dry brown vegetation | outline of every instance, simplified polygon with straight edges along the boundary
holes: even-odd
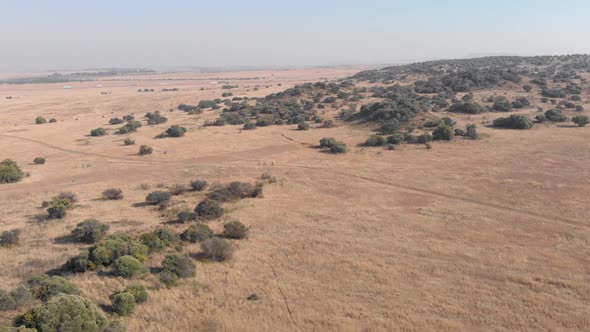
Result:
[[[337,122],[326,129],[312,123],[310,130],[296,130],[298,124],[242,130],[242,126],[204,127],[204,122],[216,119],[222,110],[208,110],[195,116],[175,109],[180,103],[195,104],[200,100],[217,98],[223,93],[222,78],[240,87],[231,90],[234,96],[262,97],[300,83],[351,76],[359,69],[317,69],[292,71],[209,74],[172,74],[122,78],[100,82],[113,93],[102,95],[95,82],[73,83],[67,91],[59,84],[1,85],[0,97],[0,159],[13,158],[29,176],[16,183],[0,185],[0,232],[20,229],[20,243],[0,248],[0,284],[8,291],[30,278],[58,268],[86,245],[63,240],[77,224],[91,217],[109,225],[108,234],[122,232],[139,236],[175,219],[179,211],[192,211],[208,192],[188,191],[172,197],[165,209],[141,205],[148,193],[197,179],[214,182],[251,181],[267,171],[277,182],[264,188],[264,198],[225,202],[225,216],[207,223],[216,234],[222,234],[224,223],[239,220],[250,228],[247,240],[231,241],[237,248],[231,259],[221,262],[198,260],[201,243],[185,243],[183,253],[195,258],[196,277],[179,280],[177,287],[165,287],[152,272],[138,279],[149,288],[149,300],[120,321],[131,331],[244,330],[248,331],[321,330],[489,331],[590,330],[590,167],[590,129],[544,123],[526,131],[492,129],[490,123],[505,113],[459,114],[436,113],[437,117],[451,116],[460,128],[475,122],[482,139],[432,143],[432,150],[422,145],[401,145],[393,151],[362,147],[373,128],[361,125],[349,126],[336,118],[340,110],[327,106],[322,115]],[[111,305],[109,297],[135,281],[93,272],[68,276],[81,290],[81,294],[100,305]],[[473,93],[475,100],[482,102],[493,93],[513,100],[519,96],[530,96],[532,107],[517,111],[533,118],[543,104],[537,87],[528,93],[515,85]],[[41,202],[62,192],[74,192],[79,200],[63,220],[45,220]],[[108,120],[128,114],[145,123],[137,132],[118,136]],[[349,153],[338,155],[320,153],[315,148],[322,137],[333,137],[346,143]],[[153,139],[173,124],[187,128],[185,136],[175,139]],[[172,247],[150,255],[146,267],[157,270],[165,256],[177,251]],[[169,121],[147,127],[143,115],[160,109]],[[160,82],[180,89],[174,92],[136,93],[139,88],[159,88]],[[104,190],[120,187],[125,196],[116,200],[101,199]],[[9,324],[22,310],[0,312],[0,326]],[[155,149],[152,155],[137,156],[137,146],[147,144]],[[42,167],[33,167],[31,160],[41,155],[51,161]],[[87,137],[91,129],[105,127],[107,136]],[[36,126],[35,117],[56,118],[56,122]],[[583,91],[581,105],[590,110],[588,91]],[[167,226],[179,233],[188,226],[172,222]],[[124,141],[128,136],[138,145],[125,146]]]

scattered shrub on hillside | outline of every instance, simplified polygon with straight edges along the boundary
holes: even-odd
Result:
[[[310,128],[309,124],[305,122],[301,122],[300,124],[299,122],[297,129],[300,130],[308,130]]]
[[[212,200],[224,202],[229,201],[247,198],[252,198],[259,197],[262,193],[262,186],[252,184],[244,182],[235,181],[225,185],[216,184],[212,187],[210,193],[206,196]]]
[[[141,156],[152,154],[153,150],[153,148],[147,145],[141,145],[139,149],[138,155],[139,154]]]
[[[513,109],[513,105],[509,102],[507,98],[503,97],[496,97],[494,103],[492,107],[493,110],[499,112],[511,112]]]
[[[525,97],[518,97],[511,104],[513,108],[518,109],[519,109],[530,106],[531,104],[529,100]]]
[[[106,135],[106,130],[103,128],[99,128],[101,127],[94,129],[90,131],[90,135],[95,137],[102,136]]]
[[[175,196],[180,195],[188,191],[189,190],[187,186],[182,184],[173,184],[169,189],[170,193]]]
[[[29,290],[29,289],[23,286],[18,286],[18,287],[8,292],[9,291],[0,290],[0,311],[14,310],[29,303],[32,297],[32,295]]]
[[[134,145],[135,143],[136,142],[132,139],[128,137],[128,138],[125,139],[124,142],[125,145]]]
[[[135,120],[131,120],[117,131],[120,134],[125,134],[137,131],[137,129],[141,127],[142,125],[140,121]]]
[[[37,165],[41,165],[45,164],[46,160],[45,158],[41,157],[36,157],[33,162]]]
[[[481,113],[485,111],[485,108],[479,104],[475,102],[456,102],[449,108],[449,112],[460,113],[473,114],[477,114]]]
[[[321,126],[319,127],[324,128],[331,128],[335,127],[335,123],[334,120],[328,119],[323,121]]]
[[[48,121],[51,123],[55,123],[58,121],[54,118],[52,118]]]
[[[454,131],[455,136],[463,136],[465,135],[465,131],[463,129],[459,128],[455,128]]]
[[[55,198],[59,199],[60,200],[66,200],[70,202],[70,204],[73,204],[78,202],[78,199],[76,194],[72,192],[60,192]]]
[[[465,136],[469,137],[471,139],[475,139],[479,138],[479,135],[477,131],[477,127],[476,124],[468,124],[466,127],[466,134]]]
[[[119,200],[124,198],[124,196],[122,190],[118,188],[109,188],[102,192],[102,196],[104,199],[111,200]]]
[[[76,295],[71,295],[63,294],[54,297],[42,305],[32,310],[24,315],[24,321],[27,326],[36,329],[40,332],[47,331],[68,331],[101,332],[107,327],[108,321],[103,312],[91,301]]]
[[[539,123],[543,123],[547,121],[546,117],[544,116],[546,115],[540,114],[535,116],[535,120]]]
[[[426,133],[417,137],[417,139],[418,143],[423,144],[430,142],[434,139],[432,135],[430,134]]]
[[[576,104],[575,109],[577,112],[582,112],[584,111],[584,107],[581,105],[577,105]]]
[[[523,90],[526,92],[530,92],[532,90],[532,86],[527,84],[523,86]]]
[[[61,294],[69,294],[76,295],[80,293],[79,289],[76,285],[64,278],[60,276],[56,276],[40,275],[42,276],[34,277],[27,281],[30,290],[33,296],[45,302],[54,296]]]
[[[202,242],[201,245],[202,253],[203,257],[211,260],[218,261],[224,261],[232,257],[235,249],[233,245],[228,241],[224,239],[220,238],[213,237]]]
[[[90,259],[90,251],[86,249],[81,251],[79,255],[72,257],[64,264],[64,268],[69,271],[75,273],[81,273],[85,272],[89,270],[93,270],[96,268],[96,264]]]
[[[152,232],[141,235],[140,239],[142,243],[148,247],[150,252],[160,251],[166,247],[177,241],[179,237],[178,234],[167,228],[158,228]]]
[[[15,230],[10,230],[1,232],[0,235],[0,247],[4,247],[17,245],[19,243],[20,239],[20,235],[21,231],[17,229],[13,229]]]
[[[590,123],[590,119],[589,116],[585,115],[577,115],[572,118],[572,122],[578,126],[581,127],[583,127],[589,124]]]
[[[547,120],[555,122],[564,122],[568,121],[568,119],[566,115],[561,112],[561,110],[553,109],[545,112],[545,116]]]
[[[141,242],[132,238],[126,234],[113,234],[103,241],[99,243],[90,250],[90,260],[97,266],[107,266],[113,263],[117,258],[128,255],[132,256],[142,262],[147,260],[149,248]]]
[[[123,119],[124,120],[129,122],[130,121],[135,120],[135,117],[132,115],[126,115],[122,117]]]
[[[24,173],[15,161],[8,159],[4,159],[0,164],[0,184],[8,183],[12,183],[20,181],[24,177]]]
[[[444,124],[440,124],[433,132],[432,135],[434,140],[446,140],[448,141],[453,140],[454,135],[454,131],[452,127],[449,126]]]
[[[224,215],[224,209],[220,206],[218,202],[214,200],[207,199],[201,202],[196,206],[195,211],[199,217],[208,220],[219,218]]]
[[[345,143],[340,141],[337,141],[330,147],[329,152],[335,154],[347,153],[347,147]]]
[[[168,137],[182,137],[187,131],[187,129],[178,125],[174,125],[170,127],[165,132]]]
[[[167,255],[162,262],[163,271],[166,271],[175,275],[180,278],[184,278],[193,277],[196,272],[196,267],[191,258],[187,256],[181,255]]]
[[[147,289],[144,285],[137,283],[132,283],[125,288],[124,292],[127,292],[133,295],[136,303],[143,303],[147,301],[148,299],[148,293]]]
[[[185,223],[191,221],[196,221],[197,219],[197,215],[195,212],[189,211],[182,211],[178,213],[177,218],[178,222],[183,223]]]
[[[124,122],[124,120],[119,118],[112,118],[109,120],[109,124],[113,125],[120,124]]]
[[[514,114],[510,116],[502,118],[498,118],[493,121],[493,125],[494,127],[510,129],[529,129],[533,127],[533,123],[527,116],[519,114]]]
[[[151,205],[157,205],[163,203],[171,199],[172,194],[170,192],[162,191],[153,191],[146,196],[146,203],[150,204]]]
[[[109,228],[109,226],[98,221],[94,219],[87,219],[77,225],[71,232],[72,236],[77,242],[88,243],[90,244],[98,242],[105,234]]]
[[[398,133],[387,137],[387,142],[392,145],[399,144],[403,143],[405,140],[404,134]]]
[[[335,138],[331,137],[325,137],[320,140],[320,147],[325,148],[331,148],[337,141]]]
[[[202,191],[208,186],[208,182],[204,180],[193,180],[195,181],[191,181],[190,185],[193,191]]]
[[[194,224],[196,225],[191,225],[188,229],[184,231],[181,235],[182,240],[195,243],[196,242],[200,242],[210,238],[213,236],[213,232],[207,225],[203,224]]]
[[[66,199],[62,199],[54,198],[49,205],[47,209],[48,217],[51,219],[60,219],[64,218],[66,214],[68,209],[71,208],[71,201],[70,201]]]
[[[144,116],[149,119],[147,121],[148,125],[152,125],[164,123],[168,121],[169,120],[158,111],[157,111],[153,113],[151,112],[149,112]]]
[[[369,147],[382,146],[387,142],[386,138],[384,136],[376,135],[372,135],[365,141],[364,145]]]
[[[251,130],[256,129],[256,123],[252,122],[246,122],[243,127],[244,130]]]
[[[170,286],[175,285],[178,279],[178,276],[172,272],[170,271],[164,270],[159,273],[159,278],[161,282],[168,286]]]
[[[249,229],[244,224],[239,221],[230,221],[232,222],[225,223],[224,226],[224,230],[223,235],[228,238],[235,239],[242,239],[246,237],[248,233]]]
[[[43,117],[38,117],[35,119],[35,123],[38,124],[43,124],[47,123],[47,120]]]
[[[126,255],[118,258],[114,261],[112,265],[113,267],[113,271],[114,275],[119,276],[126,278],[132,278],[139,275],[143,274],[148,271],[139,260],[132,256]]]
[[[112,304],[111,307],[114,312],[121,316],[129,316],[134,312],[136,304],[136,299],[131,293],[127,292],[121,292],[114,295],[111,300]]]

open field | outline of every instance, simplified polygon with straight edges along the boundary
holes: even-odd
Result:
[[[83,219],[96,218],[110,225],[110,232],[142,233],[169,221],[170,215],[151,207],[136,207],[151,190],[200,178],[210,182],[253,181],[268,171],[279,180],[264,187],[264,197],[227,204],[224,217],[209,224],[217,231],[225,221],[238,220],[251,227],[249,239],[235,243],[239,248],[232,259],[223,263],[197,262],[197,275],[172,288],[164,288],[153,275],[142,280],[150,288],[150,299],[130,317],[120,319],[132,331],[481,331],[590,331],[590,129],[556,124],[542,124],[525,131],[495,129],[487,126],[499,113],[484,113],[475,115],[438,113],[452,118],[460,124],[477,123],[482,139],[432,143],[432,150],[420,145],[404,145],[393,151],[360,146],[372,131],[366,126],[350,126],[338,120],[335,128],[320,128],[314,123],[308,131],[296,130],[296,125],[267,126],[248,131],[239,126],[203,127],[204,121],[218,118],[220,110],[191,115],[175,109],[180,103],[195,104],[198,100],[220,98],[224,79],[240,87],[232,90],[235,96],[261,97],[301,83],[348,77],[361,69],[324,69],[206,74],[167,74],[70,84],[0,85],[0,159],[14,159],[30,175],[17,183],[0,185],[0,231],[18,228],[22,230],[22,242],[14,248],[0,248],[0,282],[6,289],[60,266],[83,246],[58,241]],[[130,281],[89,272],[68,277],[82,289],[82,295],[100,304],[109,305],[109,296]],[[124,146],[125,135],[110,135],[121,125],[108,125],[109,118],[132,114],[138,118],[157,110],[169,118],[167,123],[144,127],[129,135],[137,145]],[[42,202],[63,191],[74,191],[81,201],[63,220],[38,221]],[[337,137],[351,148],[346,155],[323,154],[315,147],[323,136]],[[189,129],[183,138],[153,138],[174,123]],[[177,207],[194,207],[202,197],[198,192],[173,198]],[[119,201],[101,201],[101,191],[113,187],[122,188],[125,198]],[[475,95],[478,100],[494,92],[513,98],[525,93],[500,88]],[[9,324],[21,311],[0,312],[0,326]],[[141,157],[136,153],[140,144],[153,146],[154,154]],[[89,131],[104,126],[109,135],[90,138]],[[534,116],[540,103],[537,97],[530,108],[520,112]],[[57,118],[57,123],[34,124],[35,117]],[[163,253],[147,261],[149,267],[159,266]],[[339,110],[327,108],[323,115],[334,119]],[[31,163],[38,155],[47,158],[45,166]],[[199,246],[192,244],[184,250],[195,254]],[[137,89],[154,88],[152,93],[137,93]],[[256,293],[260,300],[248,301],[247,296]],[[174,92],[159,92],[163,88],[179,88]],[[583,91],[582,100],[589,101],[588,91]],[[170,225],[180,231],[187,226]]]

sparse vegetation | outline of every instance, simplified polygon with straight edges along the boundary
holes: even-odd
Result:
[[[98,242],[105,234],[109,227],[109,226],[98,221],[94,219],[87,219],[80,223],[72,230],[71,235],[77,242],[88,243],[90,244]]]
[[[113,262],[113,271],[114,275],[119,276],[126,278],[132,278],[147,272],[147,270],[139,260],[132,256],[126,255],[118,258]]]
[[[147,145],[141,145],[139,149],[138,155],[139,154],[141,156],[148,155],[153,153],[153,148]]]
[[[208,186],[208,182],[203,180],[193,180],[195,181],[191,181],[190,185],[193,191],[203,191]]]
[[[248,233],[249,229],[243,224],[239,221],[230,221],[232,222],[225,223],[224,226],[224,230],[223,234],[226,238],[235,239],[242,239],[246,237]]]
[[[124,141],[124,145],[134,145],[135,143],[135,141],[134,140],[130,138],[126,138]]]
[[[581,127],[583,127],[589,124],[590,122],[590,117],[586,115],[577,115],[572,118],[572,122],[578,126]]]
[[[231,243],[224,239],[214,237],[201,242],[202,256],[210,260],[217,261],[224,261],[232,257],[235,249]]]
[[[35,123],[38,124],[43,124],[47,123],[47,120],[43,117],[38,117],[35,119]]]
[[[195,243],[196,242],[200,242],[210,238],[213,236],[213,232],[207,225],[203,224],[194,224],[196,225],[191,225],[188,229],[184,231],[181,235],[182,240]]]
[[[150,204],[151,205],[156,205],[161,204],[167,201],[171,198],[172,194],[170,192],[160,191],[153,191],[146,196],[146,203]]]
[[[20,235],[21,231],[17,229],[13,229],[15,230],[10,230],[4,231],[0,233],[0,247],[5,247],[14,246],[18,244],[20,240]]]
[[[510,116],[502,118],[498,118],[493,121],[493,126],[495,127],[509,129],[529,129],[533,127],[533,123],[527,116],[518,114],[514,114]]]
[[[19,182],[24,176],[24,173],[15,161],[8,159],[4,159],[0,164],[0,184]]]
[[[124,198],[123,192],[121,189],[117,188],[109,188],[102,192],[102,197],[107,200],[119,200]]]
[[[36,157],[33,162],[34,162],[34,164],[38,165],[42,165],[46,163],[46,159],[42,157]]]
[[[224,215],[224,210],[217,201],[208,199],[201,202],[196,206],[195,211],[197,213],[198,217],[206,220],[210,220],[219,218]]]
[[[180,278],[184,278],[193,277],[196,273],[196,267],[190,257],[182,255],[167,255],[162,262],[163,271],[167,272]]]
[[[94,137],[97,137],[106,135],[106,130],[103,128],[99,127],[99,128],[94,129],[90,131],[90,135]]]

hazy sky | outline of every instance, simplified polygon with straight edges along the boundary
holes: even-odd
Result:
[[[169,66],[286,65],[371,64],[395,63],[401,61],[473,56],[485,54],[516,54],[520,55],[590,53],[590,0],[512,0],[476,1],[456,0],[440,1],[416,0],[412,1],[378,0],[351,1],[345,0],[301,0],[289,1],[251,0],[247,1],[113,0],[84,1],[80,0],[0,0],[0,70],[16,71],[63,68]]]

